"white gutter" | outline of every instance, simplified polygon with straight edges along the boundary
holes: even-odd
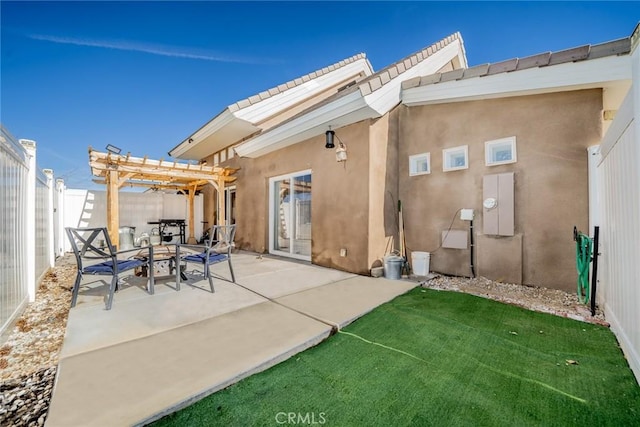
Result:
[[[486,76],[457,80],[405,89],[402,94],[402,101],[405,105],[412,106],[466,101],[473,100],[525,95],[541,93],[602,87],[605,83],[631,79],[631,60],[629,55],[611,56],[602,58],[529,69]]]

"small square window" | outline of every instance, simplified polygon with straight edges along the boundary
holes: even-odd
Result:
[[[424,153],[420,154],[409,156],[409,175],[413,176],[425,174],[430,174],[430,153]]]
[[[466,169],[468,168],[468,146],[464,145],[443,150],[443,171],[450,171]]]
[[[517,162],[516,149],[516,136],[505,138],[485,142],[485,162],[487,166],[492,166],[513,163]]]

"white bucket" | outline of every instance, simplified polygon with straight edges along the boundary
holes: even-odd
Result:
[[[426,276],[429,274],[430,258],[430,252],[423,252],[413,251],[411,255],[412,255],[412,262],[413,274],[417,276]]]

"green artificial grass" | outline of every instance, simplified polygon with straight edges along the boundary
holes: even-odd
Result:
[[[289,425],[365,426],[606,426],[640,425],[640,389],[611,331],[604,327],[531,311],[462,293],[426,290],[418,288],[380,307],[322,343],[264,372],[257,374],[212,395],[183,410],[159,420],[155,426],[266,426]]]

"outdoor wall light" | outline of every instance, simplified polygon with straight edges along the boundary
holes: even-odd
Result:
[[[325,132],[326,141],[325,148],[330,149],[334,148],[335,147],[334,140],[335,132],[330,129],[329,130]]]
[[[111,153],[115,154],[119,154],[121,153],[121,149],[111,144],[109,144],[106,146],[106,150]]]
[[[338,142],[338,148],[336,148],[336,162],[345,162],[347,159],[347,148],[346,146],[329,126],[329,130],[325,132],[326,141],[325,148],[330,149],[335,148],[334,138],[337,138]]]

